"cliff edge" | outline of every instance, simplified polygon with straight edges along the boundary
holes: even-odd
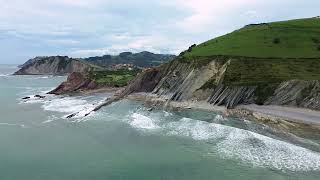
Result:
[[[37,57],[28,61],[16,72],[15,71],[14,75],[65,75],[69,74],[73,72],[87,72],[95,68],[100,68],[89,63],[75,59],[67,57],[68,56],[52,56],[50,57]]]

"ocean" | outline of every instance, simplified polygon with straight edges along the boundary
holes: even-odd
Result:
[[[124,100],[113,104],[87,117],[82,116],[111,94],[107,93],[94,94],[82,96],[61,96],[47,95],[45,94],[67,78],[65,77],[43,76],[10,76],[17,68],[13,65],[0,65],[0,180],[132,180],[225,180],[284,180],[288,179],[315,180],[320,180],[320,140],[317,136],[299,137],[287,132],[282,132],[269,126],[238,118],[226,118],[216,113],[202,111],[186,110],[173,112],[162,108],[151,112],[139,102]],[[29,100],[21,100],[26,96],[32,96],[37,94],[45,95],[46,99],[38,99],[33,97]],[[81,112],[76,118],[66,119],[67,114]]]

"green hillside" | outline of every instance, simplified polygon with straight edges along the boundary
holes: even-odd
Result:
[[[91,79],[94,81],[99,84],[106,84],[110,86],[118,87],[122,87],[127,85],[141,70],[139,69],[128,70],[126,69],[122,69],[118,70],[111,70],[95,71],[91,71],[89,75],[90,79]]]
[[[188,58],[193,57],[204,57],[220,55],[266,58],[320,58],[320,18],[309,18],[307,19],[301,19],[271,23],[253,24],[245,26],[245,27],[220,37],[210,40],[195,47],[189,49],[183,56]]]

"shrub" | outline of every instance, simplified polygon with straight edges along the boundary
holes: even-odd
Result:
[[[185,53],[185,51],[182,51],[179,55],[179,56],[183,56]]]
[[[318,51],[320,51],[320,45],[318,45],[317,48]]]
[[[193,45],[189,47],[187,51],[190,52],[191,52],[194,47],[196,47],[196,44],[193,44]]]
[[[274,38],[273,41],[274,44],[279,44],[280,42],[280,38]]]
[[[320,42],[319,39],[315,38],[312,38],[312,41],[317,44]]]

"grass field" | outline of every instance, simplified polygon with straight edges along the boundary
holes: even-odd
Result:
[[[208,41],[197,46],[186,52],[183,56],[187,58],[221,55],[239,56],[246,57],[273,58],[320,58],[320,18],[309,18],[307,19],[302,19],[278,22],[257,24],[245,26],[245,27],[228,34]]]
[[[111,71],[111,70],[98,71],[94,71],[90,72],[90,79],[91,79],[98,83],[105,84],[116,87],[122,87],[127,85],[129,81],[130,81],[141,71],[137,69],[133,70],[122,69],[124,70]]]
[[[307,80],[320,80],[320,59],[263,59],[251,59],[246,58],[242,59],[233,59],[227,69],[224,80],[224,83],[228,85],[246,86],[247,85],[262,85],[267,84],[280,83],[284,81],[292,79]]]

